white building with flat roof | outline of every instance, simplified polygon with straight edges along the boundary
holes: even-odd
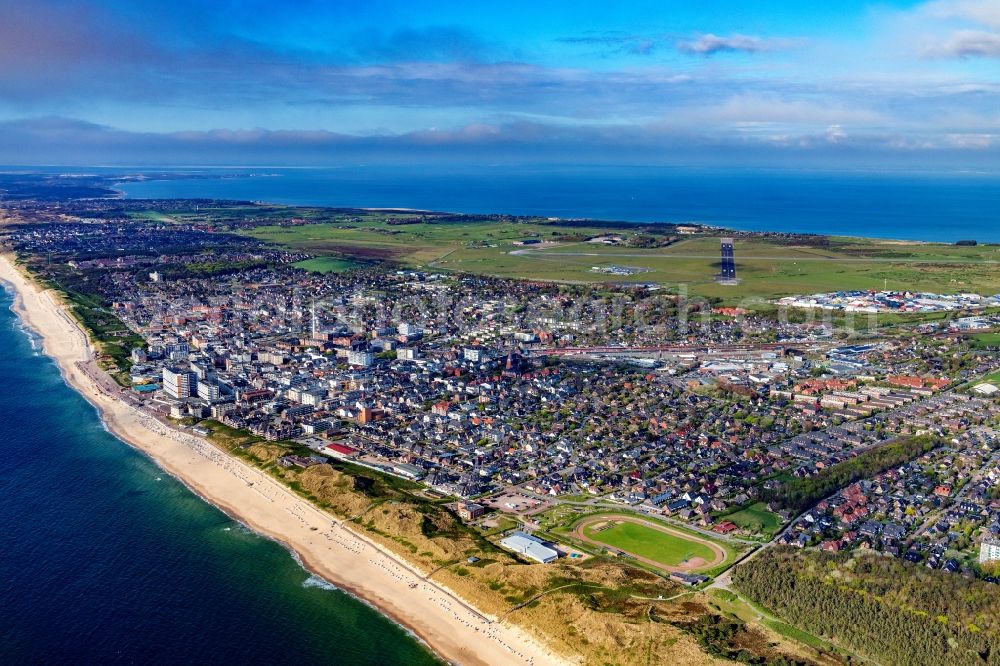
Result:
[[[213,381],[197,381],[197,393],[198,397],[210,402],[218,402],[221,398],[221,393],[219,385]]]
[[[487,351],[480,347],[477,346],[473,347],[468,347],[464,348],[463,353],[464,360],[477,363],[486,360],[487,356]]]
[[[374,356],[371,352],[353,350],[348,352],[348,363],[353,366],[368,367],[372,365],[374,361]]]
[[[988,538],[982,542],[980,551],[979,562],[982,563],[991,562],[1000,560],[1000,539],[994,538]]]
[[[545,545],[543,541],[523,532],[515,532],[500,541],[500,545],[512,551],[544,564],[550,563],[558,558],[558,552],[551,548]]]
[[[397,327],[397,332],[402,335],[408,336],[413,335],[420,333],[422,329],[418,326],[408,322],[402,322]]]

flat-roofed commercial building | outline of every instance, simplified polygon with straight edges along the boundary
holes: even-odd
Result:
[[[426,474],[425,470],[418,466],[406,463],[397,463],[392,466],[392,471],[398,475],[413,480],[421,480]]]
[[[558,557],[558,552],[547,546],[540,540],[532,536],[522,532],[515,532],[500,541],[501,545],[510,550],[523,555],[538,562],[545,564],[555,561]]]

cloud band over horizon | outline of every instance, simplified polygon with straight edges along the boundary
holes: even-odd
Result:
[[[918,160],[1000,167],[1000,0],[899,2],[891,6],[846,0],[839,10],[747,8],[742,3],[721,2],[713,13],[680,3],[628,3],[616,8],[589,1],[545,8],[518,1],[474,12],[458,3],[399,3],[376,1],[363,7],[309,0],[279,5],[251,0],[207,4],[182,0],[168,7],[150,2],[40,0],[30,5],[0,0],[5,19],[0,25],[0,163],[310,163],[454,161],[661,163],[772,163],[786,159],[837,165]]]

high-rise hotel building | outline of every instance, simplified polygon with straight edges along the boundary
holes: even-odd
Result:
[[[196,375],[188,370],[175,367],[168,367],[163,369],[163,389],[167,395],[175,399],[182,399],[191,397]]]

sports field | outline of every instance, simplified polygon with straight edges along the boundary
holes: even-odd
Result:
[[[708,569],[722,565],[728,556],[726,550],[712,541],[642,519],[615,515],[588,517],[576,527],[576,536],[586,541],[619,550],[641,561],[672,571],[694,571]]]

